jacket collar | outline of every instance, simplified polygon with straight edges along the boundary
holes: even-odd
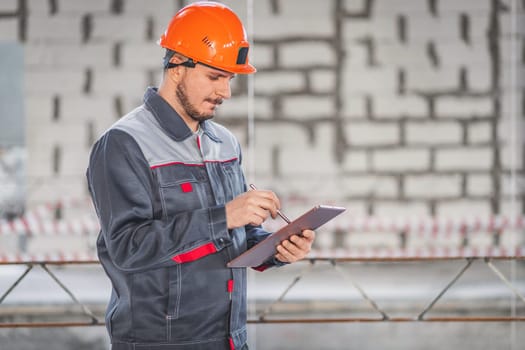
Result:
[[[184,140],[193,135],[192,131],[180,116],[157,92],[158,89],[154,87],[148,87],[144,95],[144,103],[146,107],[154,116],[160,125],[170,137],[179,142]],[[214,141],[219,143],[222,142],[218,136],[213,132],[211,123],[208,121],[200,122],[200,127],[207,136]]]

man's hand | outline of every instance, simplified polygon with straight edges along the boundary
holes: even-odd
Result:
[[[295,262],[302,259],[310,252],[313,242],[315,238],[315,232],[311,230],[305,230],[299,235],[292,235],[289,239],[282,241],[277,247],[277,253],[275,256],[279,261],[284,262],[290,263]]]
[[[242,194],[225,204],[227,225],[228,229],[231,229],[244,226],[250,224],[255,226],[260,225],[271,215],[272,218],[276,218],[278,209],[280,209],[280,202],[277,196],[272,191],[256,190],[252,190]]]

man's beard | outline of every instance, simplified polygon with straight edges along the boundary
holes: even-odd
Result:
[[[188,98],[184,84],[181,83],[177,85],[176,94],[178,98],[180,103],[187,115],[197,122],[202,122],[206,120],[214,118],[214,111],[207,113],[199,113],[195,107],[191,104]],[[206,101],[218,105],[222,104],[223,99],[214,99],[208,98],[204,100]]]

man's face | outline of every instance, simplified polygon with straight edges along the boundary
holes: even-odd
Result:
[[[199,122],[213,118],[217,107],[222,104],[223,100],[231,97],[230,81],[235,77],[235,74],[219,70],[199,64],[192,68],[185,68],[184,75],[176,89],[176,97],[187,115],[194,120]]]

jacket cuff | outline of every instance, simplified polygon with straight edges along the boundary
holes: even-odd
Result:
[[[274,257],[272,257],[262,264],[252,268],[255,270],[261,272],[269,268],[274,267],[279,267],[290,264],[286,262],[282,262]]]

